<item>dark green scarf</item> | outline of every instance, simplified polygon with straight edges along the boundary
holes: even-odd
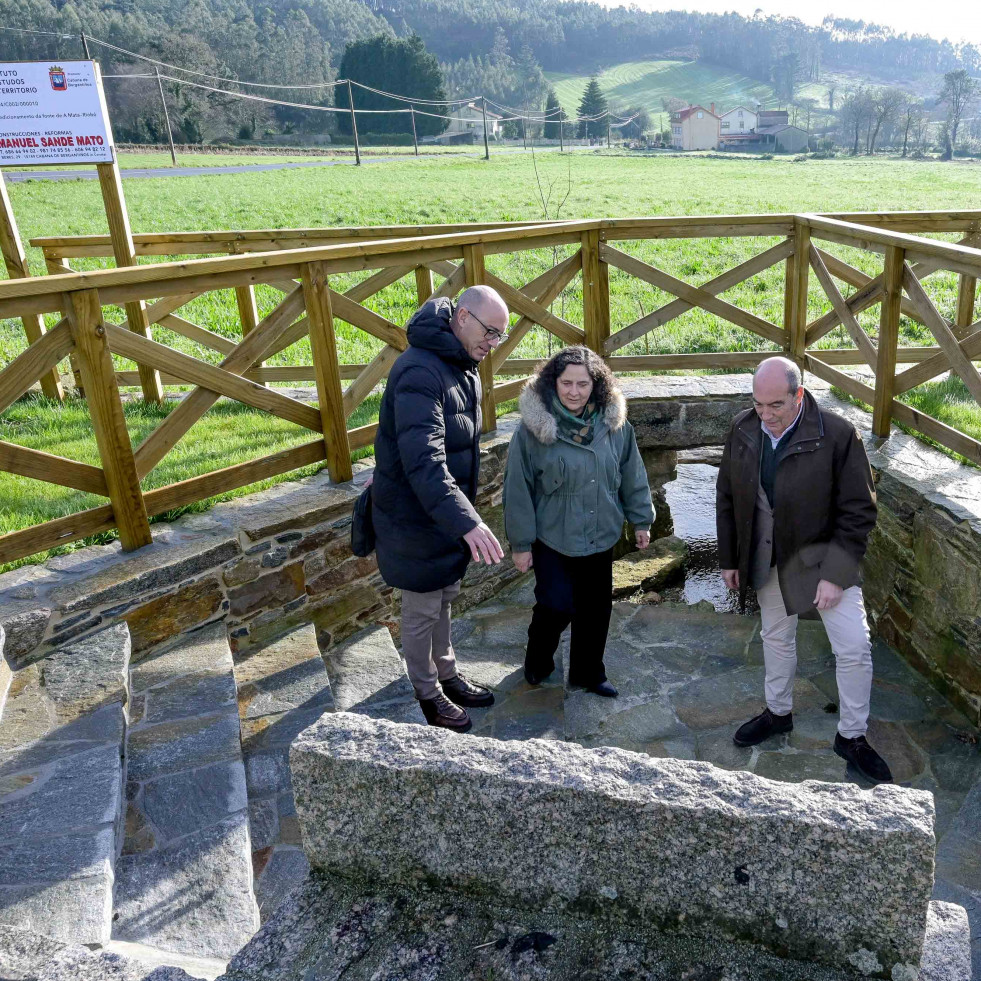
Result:
[[[583,445],[589,445],[593,439],[595,422],[598,416],[597,406],[592,402],[588,403],[580,415],[575,415],[563,406],[557,394],[552,397],[551,411],[557,421],[560,433],[566,438],[575,443]]]

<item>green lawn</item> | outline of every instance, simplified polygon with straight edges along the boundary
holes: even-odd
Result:
[[[421,159],[371,165],[207,177],[178,177],[125,181],[131,223],[134,231],[294,227],[539,219],[545,216],[531,156],[499,156],[487,163],[472,159]],[[559,218],[581,217],[842,210],[954,209],[977,205],[979,173],[975,165],[855,160],[810,161],[609,156],[581,152],[573,156],[537,154],[537,167],[551,218],[564,198]],[[146,481],[147,489],[246,460],[308,438],[274,418],[220,402]],[[57,182],[37,181],[8,186],[24,240],[37,235],[106,232],[98,185],[93,181]],[[76,402],[59,409],[34,400],[18,404],[0,418],[0,438],[93,463],[97,462],[83,407]],[[720,239],[616,244],[688,282],[701,283],[774,243],[774,239]],[[767,349],[767,342],[702,312],[692,311],[617,353]],[[9,531],[92,505],[94,499],[5,474],[0,476],[0,530]],[[778,266],[725,294],[724,298],[779,325],[783,310],[783,267]],[[671,298],[613,269],[610,277],[613,330],[621,328]],[[184,317],[232,339],[240,334],[233,294],[226,290],[204,295],[180,311]],[[562,247],[488,258],[490,270],[520,286],[569,252]],[[377,295],[368,305],[394,322],[403,323],[415,305],[414,285],[409,278]],[[367,362],[381,342],[338,322],[339,355],[343,362]],[[25,348],[19,321],[0,321],[0,367]],[[143,437],[165,411],[133,404],[126,407],[134,441]],[[949,317],[956,301],[956,278],[940,274],[930,279],[932,296]],[[581,290],[576,280],[552,308],[567,319],[581,324]],[[547,355],[556,342],[540,330],[529,333],[516,353],[526,358]],[[154,329],[156,339],[216,363],[220,358],[166,329]],[[310,364],[309,343],[300,341],[269,364]],[[829,249],[874,273],[880,260],[839,247]],[[923,327],[904,321],[903,344],[931,343]],[[270,310],[280,294],[269,287],[257,289],[260,313]],[[809,299],[812,318],[828,308],[815,286]],[[851,346],[840,328],[821,342],[827,346]],[[334,277],[337,288],[347,288],[365,273]],[[40,254],[28,251],[32,270],[43,272]],[[369,404],[353,426],[369,420],[373,407]],[[875,332],[875,310],[861,318]],[[84,260],[79,268],[97,268],[97,260]]]

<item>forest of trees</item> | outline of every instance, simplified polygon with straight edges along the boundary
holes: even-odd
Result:
[[[589,72],[602,65],[655,56],[701,59],[771,84],[786,105],[798,104],[803,126],[812,109],[799,95],[800,88],[831,70],[899,78],[962,71],[971,77],[981,74],[981,48],[972,44],[955,45],[928,37],[899,35],[883,27],[834,17],[815,28],[792,18],[641,10],[635,6],[607,8],[582,0],[525,0],[517,5],[493,0],[196,0],[0,0],[0,24],[13,28],[78,35],[79,31],[156,59],[228,79],[325,87],[277,90],[277,99],[335,107],[335,91],[327,84],[335,80],[349,44],[373,38],[405,38],[418,33],[425,48],[441,63],[448,98],[483,95],[506,106],[543,108],[548,88],[542,70]],[[297,132],[337,132],[343,116],[235,99],[196,87],[188,82],[165,82],[176,139],[185,142]],[[838,129],[857,150],[895,136],[899,119],[905,118],[909,132],[916,133],[916,108],[905,116],[895,94],[876,88],[829,92]],[[118,139],[159,143],[165,136],[163,115],[154,79],[111,79],[105,85]],[[2,32],[4,60],[65,59],[83,57],[78,39]],[[146,73],[147,64],[92,43],[105,74]],[[949,127],[952,143],[974,125],[962,111],[967,128]],[[626,115],[628,107],[610,106]]]

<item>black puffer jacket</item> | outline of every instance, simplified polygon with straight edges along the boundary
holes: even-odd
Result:
[[[373,489],[373,513],[379,569],[387,584],[423,593],[448,586],[462,577],[470,558],[470,548],[461,538],[481,521],[472,503],[476,498],[481,424],[480,383],[477,366],[449,327],[454,305],[444,297],[426,302],[406,326],[410,347],[394,363],[383,398],[375,443],[376,465]]]

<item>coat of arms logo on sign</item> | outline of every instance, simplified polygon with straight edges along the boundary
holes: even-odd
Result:
[[[67,91],[68,84],[65,72],[60,66],[52,66],[49,70],[49,75],[51,87],[55,91]]]

